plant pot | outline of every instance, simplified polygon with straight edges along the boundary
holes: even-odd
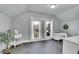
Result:
[[[9,48],[7,48],[3,50],[3,53],[6,54],[10,54],[11,53],[11,49]]]

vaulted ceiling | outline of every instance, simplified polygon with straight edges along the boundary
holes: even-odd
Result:
[[[30,4],[28,5],[28,4],[8,4],[6,5],[6,4],[2,4],[0,5],[0,12],[3,13],[9,16],[9,17],[15,17],[18,16],[20,14],[25,12],[37,12],[37,13],[45,13],[45,14],[57,15],[60,18],[62,17],[62,19],[61,20],[65,18],[65,15],[67,15],[70,14],[70,16],[67,16],[65,20],[69,17],[74,16],[75,13],[77,13],[79,11],[79,5],[76,4],[57,4],[57,7],[53,9],[50,8],[48,4]],[[67,13],[64,13],[64,11],[68,11]],[[73,9],[74,7],[75,9]],[[73,9],[73,11],[71,11]],[[69,12],[68,10],[70,10]],[[75,10],[76,9],[76,11]],[[64,15],[64,16],[63,16]],[[62,16],[63,16],[63,17]],[[71,19],[72,19],[72,18]]]
[[[40,4],[36,5],[36,4],[31,5],[33,4],[29,5],[25,4],[24,6],[24,4],[20,5],[21,4],[16,4],[12,5],[14,4],[10,5],[12,4],[6,4],[8,5],[5,4],[1,5],[0,6],[0,11],[6,14],[11,17],[17,16],[19,14],[26,11],[38,12],[42,13],[53,14],[57,14],[62,12],[66,10],[74,7],[78,5],[71,4],[70,6],[70,4],[68,5],[63,4],[65,5],[56,5],[58,6],[54,9],[49,8],[48,4]]]
[[[47,5],[45,4],[41,5],[43,4],[40,5],[40,4],[36,5],[29,5],[29,9],[30,11],[39,12],[51,14],[57,14],[69,9],[74,7],[78,5],[70,4],[66,5],[68,4],[57,4],[56,7],[57,8],[51,9],[47,3]]]

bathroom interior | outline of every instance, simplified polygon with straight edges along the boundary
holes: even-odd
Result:
[[[10,52],[10,54],[79,54],[79,26],[78,28],[79,24],[79,5],[77,4],[0,4],[0,50],[0,54],[4,54]],[[13,37],[14,36],[13,40],[10,40],[9,45],[8,45],[11,49],[5,52],[4,50],[6,49],[6,44],[4,39],[1,39],[2,38],[2,34],[5,33],[4,35],[7,33],[5,32],[9,33],[7,32],[12,32],[14,33]],[[8,39],[5,40],[8,40],[11,38],[9,36]]]

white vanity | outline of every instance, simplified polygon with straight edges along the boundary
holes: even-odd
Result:
[[[72,37],[64,38],[63,41],[63,54],[78,54],[79,48],[79,36],[74,36]]]
[[[53,33],[53,39],[56,40],[62,40],[62,39],[67,37],[67,34],[65,33]]]

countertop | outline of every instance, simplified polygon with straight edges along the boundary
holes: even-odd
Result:
[[[70,41],[74,43],[79,44],[79,34],[78,36],[74,36],[65,38],[62,39],[65,40]]]

